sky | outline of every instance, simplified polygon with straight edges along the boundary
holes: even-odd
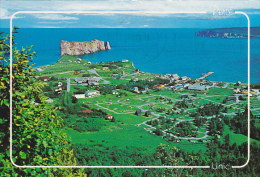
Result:
[[[57,12],[72,11],[75,13],[25,13],[15,15],[13,19],[13,26],[18,26],[21,28],[213,28],[236,27],[247,27],[247,18],[243,15],[233,13],[236,11],[241,11],[247,13],[250,19],[251,26],[260,26],[260,1],[246,0],[232,0],[226,1],[222,0],[214,1],[200,0],[202,1],[180,0],[155,0],[151,1],[135,0],[124,0],[72,1],[65,0],[61,1],[0,1],[0,28],[10,28],[10,18],[15,12],[22,11],[53,11]],[[173,14],[173,12],[178,12],[177,14]],[[85,12],[92,12],[91,14]]]

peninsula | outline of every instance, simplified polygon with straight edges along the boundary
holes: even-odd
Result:
[[[248,36],[248,31],[247,27],[243,27],[239,28],[224,28],[208,29],[200,31],[195,34],[197,36],[205,37],[218,38],[247,38]],[[251,27],[250,30],[250,38],[260,38],[260,27]]]
[[[205,165],[214,160],[221,161],[223,157],[217,154],[221,151],[235,158],[240,152],[241,147],[246,147],[247,138],[248,85],[239,81],[234,83],[212,81],[204,79],[214,72],[209,72],[198,78],[190,78],[186,76],[180,76],[174,72],[165,75],[145,72],[135,68],[133,63],[127,59],[121,59],[117,61],[99,62],[92,62],[82,59],[77,56],[63,55],[58,62],[52,65],[42,66],[36,73],[35,80],[41,80],[47,83],[43,90],[47,104],[57,107],[56,114],[62,116],[64,123],[64,129],[74,147],[77,160],[83,165],[99,163],[85,155],[94,152],[98,152],[98,159],[108,157],[113,158],[115,152],[122,152],[122,157],[126,159],[139,159],[136,154],[146,153],[151,157],[155,157],[149,152],[153,152],[155,147],[161,144],[166,144],[181,150],[187,154],[195,154]],[[260,113],[259,90],[259,85],[251,85],[250,96],[251,127],[254,132],[259,132],[259,117]],[[255,133],[251,135],[251,142],[260,143],[259,134]],[[125,161],[112,163],[112,165],[125,165]],[[231,161],[232,164],[241,164],[241,162]],[[106,165],[110,165],[112,161],[107,160]],[[145,163],[151,165],[150,161]],[[203,153],[203,157],[198,156]],[[204,156],[210,160],[205,160]]]
[[[81,55],[93,53],[104,50],[108,50],[111,49],[109,42],[106,42],[94,39],[90,42],[74,42],[62,40],[61,43],[60,47],[61,49],[61,56],[66,55]]]

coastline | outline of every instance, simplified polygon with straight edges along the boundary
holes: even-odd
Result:
[[[112,49],[108,51],[103,51],[93,54],[85,56],[85,59],[94,62],[106,62],[115,60],[128,59],[134,62],[135,66],[144,71],[158,74],[177,73],[191,77],[198,77],[203,73],[210,71],[214,71],[214,75],[210,77],[213,80],[220,81],[235,82],[239,80],[245,83],[247,81],[246,60],[247,53],[245,39],[220,39],[197,37],[194,33],[202,29],[180,29],[20,29],[21,36],[17,36],[18,47],[38,43],[32,48],[38,55],[33,59],[37,66],[43,66],[47,64],[53,64],[60,59],[60,40],[77,41],[90,41],[94,38],[110,42]],[[251,39],[251,63],[257,63],[260,55],[258,47],[260,39]],[[257,64],[251,66],[251,83],[258,83],[259,81]],[[47,41],[43,36],[50,35],[51,40]],[[92,35],[82,36],[85,33],[88,33]],[[57,36],[52,36],[56,33],[60,34]],[[246,50],[238,51],[237,48]],[[39,43],[34,40],[43,41]],[[73,32],[73,36],[69,35]],[[46,46],[46,41],[49,46]],[[39,32],[42,34],[40,37]]]

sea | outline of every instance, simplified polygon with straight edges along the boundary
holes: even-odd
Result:
[[[192,78],[198,78],[210,71],[215,73],[207,78],[212,81],[235,82],[240,81],[244,83],[248,82],[248,55],[247,51],[248,43],[247,39],[231,39],[200,37],[196,36],[195,33],[205,29],[183,28],[135,28],[50,28],[21,28],[16,35],[16,48],[20,49],[24,47],[33,45],[33,49],[37,55],[34,59],[35,67],[56,63],[60,58],[60,46],[61,40],[74,41],[89,41],[96,39],[109,42],[111,46],[111,50],[97,52],[93,54],[82,55],[81,58],[91,62],[98,62],[119,61],[126,59],[133,62],[135,67],[145,72],[161,74],[173,74],[177,73],[180,76],[186,76]],[[250,48],[251,57],[250,60],[251,65],[250,70],[250,83],[260,83],[260,39],[251,39]],[[1,29],[0,31],[9,32],[9,29]]]

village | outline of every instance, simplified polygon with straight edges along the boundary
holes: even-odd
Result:
[[[106,63],[93,63],[82,60],[79,58],[59,60],[55,65],[36,69],[41,74],[40,78],[49,84],[48,91],[46,96],[54,100],[54,104],[59,95],[65,94],[72,102],[82,105],[81,114],[90,116],[94,115],[95,110],[101,110],[105,113],[103,118],[112,122],[116,122],[122,124],[129,124],[142,129],[146,132],[163,138],[176,143],[180,143],[182,141],[192,143],[201,143],[209,141],[216,136],[222,141],[223,130],[218,130],[211,126],[213,123],[222,124],[224,119],[234,116],[238,112],[244,110],[248,103],[247,100],[248,96],[247,85],[240,82],[234,83],[214,82],[207,79],[214,72],[209,72],[196,79],[185,76],[180,77],[178,74],[168,74],[164,75],[160,74],[145,73],[135,68],[133,63],[125,59],[117,62],[114,61]],[[259,89],[251,89],[249,95],[250,96],[251,110],[254,115],[260,115],[259,93]],[[206,115],[196,115],[196,112],[207,107],[215,107],[211,112],[219,112]],[[66,65],[69,65],[65,71]],[[72,63],[74,67],[72,71]]]

